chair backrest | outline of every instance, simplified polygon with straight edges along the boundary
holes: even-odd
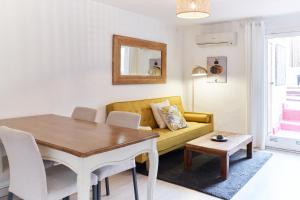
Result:
[[[128,112],[118,111],[113,111],[109,113],[106,123],[109,125],[111,125],[128,128],[137,129],[138,129],[140,124],[141,116],[140,114]]]
[[[23,199],[38,200],[46,200],[47,196],[47,188],[46,175],[43,163],[42,158],[35,140],[31,134],[17,130],[5,127],[0,127],[0,137],[4,146],[6,153],[8,157],[10,174],[10,182],[9,191],[13,193]]]
[[[97,113],[97,110],[91,108],[83,107],[77,107],[73,110],[72,117],[73,119],[82,120],[91,122],[95,122],[96,117]]]

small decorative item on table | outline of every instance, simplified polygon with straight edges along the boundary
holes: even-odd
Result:
[[[228,138],[224,137],[223,135],[217,134],[219,135],[215,135],[211,137],[212,142],[213,141],[220,142],[224,142],[228,141]]]

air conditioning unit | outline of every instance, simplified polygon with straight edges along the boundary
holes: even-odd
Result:
[[[222,33],[204,34],[198,35],[196,38],[196,44],[200,46],[206,46],[225,45],[230,46],[238,44],[237,43],[237,33],[235,32],[225,32],[227,33]]]

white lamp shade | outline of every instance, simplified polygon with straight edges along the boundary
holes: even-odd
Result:
[[[198,76],[207,76],[207,71],[204,67],[198,66],[197,66],[193,68],[192,72],[192,76],[196,77],[196,76],[200,77]]]
[[[177,0],[177,6],[176,13],[177,17],[181,18],[190,19],[205,18],[209,16],[210,16],[210,0]]]

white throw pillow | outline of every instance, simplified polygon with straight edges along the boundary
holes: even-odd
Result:
[[[165,101],[160,103],[151,103],[150,105],[155,119],[159,127],[159,128],[163,129],[167,127],[167,126],[162,117],[159,113],[159,109],[163,107],[170,106],[170,104],[168,100]]]

